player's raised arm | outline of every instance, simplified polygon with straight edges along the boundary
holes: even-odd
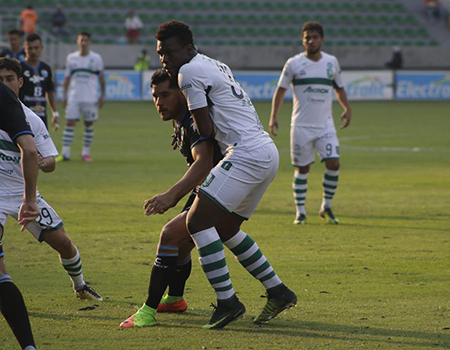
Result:
[[[288,90],[284,88],[279,86],[276,89],[272,99],[272,105],[270,118],[269,125],[269,129],[270,133],[274,136],[277,136],[277,131],[279,126],[278,123],[278,113],[283,103],[286,90]]]

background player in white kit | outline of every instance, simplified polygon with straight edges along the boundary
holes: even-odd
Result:
[[[294,224],[306,224],[305,204],[307,188],[307,182],[310,166],[314,161],[314,147],[317,151],[321,160],[325,164],[325,174],[323,180],[323,199],[319,214],[323,218],[328,218],[330,223],[338,224],[338,220],[334,215],[331,209],[331,202],[337,189],[339,172],[339,144],[332,116],[332,93],[333,87],[338,100],[344,110],[340,118],[343,122],[341,129],[350,125],[351,111],[341,77],[339,63],[335,57],[320,51],[323,40],[323,29],[319,22],[306,22],[302,29],[302,40],[305,52],[290,58],[285,64],[272,100],[272,108],[269,126],[269,130],[275,137],[278,126],[278,120],[277,116],[284,99],[285,92],[291,85],[293,89],[293,108],[291,124],[291,162],[295,168],[293,188],[297,212]]]
[[[223,328],[227,324],[245,313],[245,307],[236,296],[229,276],[222,243],[217,231],[236,233],[234,237],[224,243],[229,249],[242,248],[246,254],[237,254],[239,260],[248,259],[249,266],[258,266],[251,274],[268,282],[268,301],[261,313],[253,322],[259,323],[268,321],[282,311],[296,304],[297,296],[283,284],[268,263],[258,265],[263,258],[254,252],[246,243],[246,234],[239,229],[243,221],[249,219],[277,172],[279,159],[278,152],[272,140],[264,130],[250,99],[235,80],[229,67],[204,55],[198,54],[194,46],[192,30],[184,22],[172,21],[161,24],[156,34],[158,54],[161,62],[172,78],[178,78],[178,85],[185,96],[199,134],[204,137],[215,137],[225,157],[212,170],[200,188],[199,193],[188,213],[187,227],[199,251],[201,265],[209,281],[216,293],[218,304],[206,328],[211,329]]]
[[[90,149],[93,141],[94,133],[93,123],[99,118],[99,110],[104,104],[105,85],[103,60],[100,55],[90,50],[91,38],[90,33],[84,32],[80,32],[77,39],[78,51],[72,53],[67,56],[64,85],[63,104],[66,108],[65,116],[66,120],[66,125],[63,134],[62,144],[63,143],[62,153],[56,160],[69,160],[71,147],[73,141],[76,123],[83,116],[85,127],[83,138],[82,160],[88,162],[92,162],[90,155]],[[100,84],[100,96],[98,96],[98,90]]]
[[[74,291],[78,298],[98,301],[102,301],[101,296],[85,283],[82,271],[82,266],[80,254],[66,233],[61,219],[55,211],[36,190],[36,201],[39,211],[39,216],[27,225],[26,229],[40,242],[44,241],[60,254],[60,261],[63,267],[67,272],[72,281]],[[20,150],[15,146],[7,133],[0,129],[0,143],[3,147],[0,162],[0,233],[5,226],[8,216],[18,218],[19,208],[23,200],[24,190],[22,171],[20,164]],[[43,121],[29,108],[22,103],[22,107],[33,134],[39,156],[39,168],[44,172],[52,172],[55,168],[55,157],[58,153]],[[17,60],[9,58],[0,58],[0,80],[12,90],[17,96],[23,81],[20,64]],[[0,236],[0,253],[2,252],[1,245],[1,233]]]

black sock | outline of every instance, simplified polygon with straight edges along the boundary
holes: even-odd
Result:
[[[184,295],[184,291],[186,282],[190,275],[192,267],[192,262],[190,259],[185,265],[177,266],[176,271],[173,275],[173,277],[170,281],[169,286],[169,296],[176,296],[180,297]]]
[[[30,345],[35,346],[27,311],[21,292],[12,281],[6,281],[0,284],[0,308],[1,312],[7,321],[22,348]]]
[[[175,273],[177,260],[177,257],[165,257],[157,257],[153,266],[150,279],[148,295],[146,305],[152,308],[156,309],[172,277]]]

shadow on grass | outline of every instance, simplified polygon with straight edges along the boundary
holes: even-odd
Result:
[[[340,226],[352,227],[371,228],[395,229],[414,230],[435,231],[446,232],[450,233],[450,229],[431,227],[419,227],[388,225],[374,225],[362,224],[343,222],[342,223],[342,219],[339,225]]]
[[[377,327],[363,326],[354,326],[330,324],[315,322],[306,322],[279,320],[275,320],[263,325],[255,325],[248,320],[239,320],[229,325],[225,329],[207,332],[223,332],[230,333],[237,332],[255,336],[272,335],[283,337],[296,338],[299,344],[306,338],[314,338],[349,342],[380,343],[416,347],[439,347],[448,348],[450,345],[450,335],[441,333],[429,333],[417,331],[386,329]],[[185,320],[176,319],[178,322],[164,323],[160,323],[160,327],[177,329],[178,331],[185,330],[197,329],[203,325],[205,320],[196,319],[195,321],[187,316]]]

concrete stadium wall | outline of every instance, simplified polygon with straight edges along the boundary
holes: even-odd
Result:
[[[209,46],[207,47],[200,47],[200,51],[229,65],[232,69],[261,70],[280,70],[288,58],[303,50],[299,47],[261,47]],[[392,49],[388,47],[329,47],[323,46],[324,51],[334,55],[338,58],[343,69],[384,69],[384,63],[390,59],[392,54]],[[140,51],[145,47],[151,56],[151,64],[153,68],[160,67],[155,47],[140,45],[92,45],[92,49],[102,55],[106,67],[112,69],[132,69]],[[417,47],[413,48],[403,48],[404,69],[450,69],[450,47],[444,47],[422,48]],[[45,49],[43,60],[54,62],[54,66],[59,69],[63,68],[67,54],[76,50],[76,45],[60,44],[55,57],[45,57]]]

